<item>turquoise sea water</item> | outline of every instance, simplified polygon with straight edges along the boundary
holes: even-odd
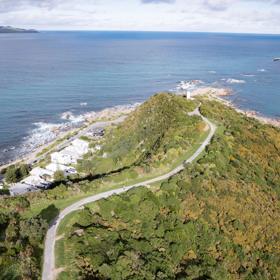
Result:
[[[78,115],[112,106],[140,102],[156,92],[175,88],[179,81],[198,79],[210,84],[232,87],[236,93],[230,98],[240,107],[253,110],[272,117],[278,117],[280,113],[280,62],[273,62],[273,57],[280,57],[280,36],[270,35],[255,35],[188,33],[124,32],[42,32],[37,34],[0,34],[0,162],[4,162],[28,150],[48,137],[47,132],[53,124],[66,122],[60,118],[63,112],[71,111],[74,115]]]

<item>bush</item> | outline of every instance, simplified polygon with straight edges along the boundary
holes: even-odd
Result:
[[[28,165],[26,164],[21,164],[19,167],[19,171],[20,175],[22,178],[28,176],[29,172],[29,170],[30,170]]]
[[[15,166],[11,166],[7,168],[5,175],[5,181],[8,183],[14,183],[18,182],[19,178],[18,178],[19,176],[17,168]]]
[[[8,183],[14,183],[18,182],[24,178],[24,177],[28,176],[29,172],[29,166],[26,164],[21,164],[18,166],[13,165],[8,167],[5,173],[5,181]]]
[[[10,193],[11,192],[7,189],[0,189],[0,195],[9,195]]]
[[[71,259],[66,261],[71,273],[79,273],[82,279],[191,279],[278,279],[280,274],[280,238],[279,204],[280,186],[280,130],[270,126],[260,125],[257,121],[249,119],[218,103],[202,100],[202,111],[204,115],[220,124],[223,129],[218,129],[215,136],[201,158],[196,163],[187,165],[186,169],[162,184],[160,189],[152,189],[139,188],[95,203],[93,212],[89,208],[75,213],[71,220],[72,226],[66,230],[64,243],[65,253],[71,252]],[[134,174],[127,170],[120,174],[127,177]],[[144,167],[151,167],[151,160]],[[152,149],[151,158],[157,150]],[[69,264],[76,264],[72,269]]]
[[[60,182],[65,180],[65,176],[63,171],[59,170],[55,172],[54,175],[54,179],[56,182]]]

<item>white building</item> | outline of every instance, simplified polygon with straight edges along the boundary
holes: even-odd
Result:
[[[51,159],[52,163],[60,164],[65,165],[76,164],[77,162],[77,158],[75,158],[69,154],[67,153],[63,153],[63,151],[59,152],[56,152],[52,154],[51,155]]]
[[[82,155],[86,154],[87,152],[88,154],[89,147],[89,143],[83,140],[79,139],[75,139],[72,143],[72,146],[74,146],[78,153]]]
[[[21,183],[15,183],[17,184],[13,184],[9,190],[10,190],[10,194],[13,196],[17,195],[21,195],[31,191],[33,191],[37,190],[36,188],[27,184]]]
[[[41,188],[47,188],[50,184],[50,182],[46,181],[43,179],[37,176],[30,176],[26,178],[21,181],[21,183],[26,184],[30,186]]]
[[[46,167],[47,170],[49,170],[54,173],[57,171],[63,171],[65,175],[70,174],[75,174],[77,173],[76,169],[72,167],[59,164],[52,163],[47,166]]]
[[[53,175],[55,173],[49,170],[38,167],[35,168],[30,171],[30,174],[33,176],[35,176],[43,178],[52,177]]]
[[[79,152],[75,147],[71,145],[71,146],[66,147],[65,149],[61,151],[64,154],[69,155],[76,159],[80,159],[83,154],[79,153]]]

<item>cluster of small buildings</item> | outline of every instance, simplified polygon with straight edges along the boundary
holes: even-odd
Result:
[[[58,152],[52,153],[51,156],[51,163],[44,168],[37,167],[31,170],[29,176],[25,178],[20,182],[12,185],[10,189],[11,195],[23,194],[30,191],[35,191],[41,189],[47,189],[53,184],[54,180],[54,174],[58,171],[62,171],[65,176],[78,173],[73,165],[77,164],[77,161],[83,157],[89,150],[89,142],[79,139],[75,139],[71,144],[71,145]],[[100,147],[96,147],[97,149]]]

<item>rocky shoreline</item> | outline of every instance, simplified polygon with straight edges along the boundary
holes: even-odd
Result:
[[[207,95],[216,100],[223,103],[225,105],[234,109],[239,113],[246,115],[248,117],[256,119],[261,122],[261,123],[271,125],[280,128],[280,118],[271,118],[263,115],[258,112],[251,110],[246,110],[238,108],[233,102],[224,99],[223,97],[230,96],[234,94],[234,93],[231,89],[227,88],[204,87],[203,87],[197,89],[192,92],[192,96],[205,95]]]
[[[16,159],[0,163],[0,171],[10,165],[25,161],[37,154],[41,152],[46,148],[56,142],[56,141],[65,137],[69,134],[90,125],[95,122],[100,122],[113,120],[125,115],[127,115],[136,109],[141,103],[135,103],[130,105],[124,105],[116,106],[109,108],[96,112],[89,112],[83,115],[77,116],[76,117],[70,112],[64,113],[63,119],[68,122],[59,125],[47,126],[46,128],[50,135],[46,138],[38,136],[40,135],[31,136],[25,140],[28,140],[24,145],[27,147],[26,152],[19,150],[19,154]],[[36,138],[37,142],[33,139],[30,141],[31,138]]]

